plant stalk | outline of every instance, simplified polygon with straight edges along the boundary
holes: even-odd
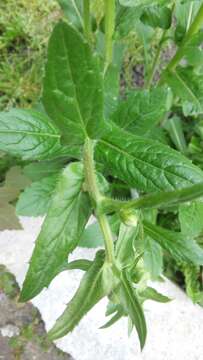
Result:
[[[99,223],[102,232],[104,237],[105,246],[106,254],[106,261],[110,263],[114,263],[114,249],[113,238],[110,226],[107,218],[105,214],[101,214],[98,210],[100,204],[103,198],[102,194],[101,194],[97,185],[97,181],[94,163],[94,143],[91,139],[87,138],[84,147],[84,168],[86,185],[90,196],[93,202],[93,205],[95,209],[95,214]]]
[[[115,0],[104,0],[105,4],[105,71],[112,62],[113,58],[113,37],[115,26],[115,12],[116,8],[115,4]]]
[[[92,35],[91,22],[90,5],[90,0],[83,0],[83,19],[84,25],[83,23],[84,29],[84,33],[87,40],[90,45],[92,41]]]
[[[151,86],[154,78],[155,72],[156,72],[160,57],[163,44],[167,33],[169,29],[165,29],[162,33],[162,35],[156,52],[152,66],[151,70],[146,83],[146,87],[148,90]],[[172,17],[174,12],[175,7],[175,1],[172,5],[171,10]]]
[[[106,213],[114,211],[116,212],[128,210],[132,209],[143,209],[159,207],[165,207],[177,205],[181,203],[188,202],[203,196],[203,183],[199,183],[189,187],[178,190],[171,191],[167,192],[163,192],[152,194],[146,195],[142,197],[135,199],[127,201],[123,201],[109,198],[103,198],[103,199],[100,205],[100,211]]]

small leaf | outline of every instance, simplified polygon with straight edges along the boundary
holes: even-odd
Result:
[[[82,185],[84,180],[83,167],[81,163],[70,163],[65,169],[59,178],[48,212],[40,233],[37,239],[34,251],[31,258],[29,270],[26,276],[21,294],[21,301],[26,301],[36,296],[43,288],[48,286],[51,281],[58,272],[61,266],[67,258],[70,252],[72,252],[78,244],[82,233],[90,215],[91,209],[87,195],[82,192]]]
[[[194,240],[188,238],[182,234],[178,232],[167,230],[159,226],[151,224],[145,220],[143,223],[145,233],[157,242],[158,242],[163,249],[170,253],[170,254],[176,261],[181,263],[184,262],[191,264],[198,265],[203,265],[203,251],[197,244]]]
[[[99,251],[96,255],[94,262],[85,274],[82,279],[79,287],[71,301],[68,304],[66,309],[56,322],[53,328],[49,331],[48,336],[50,340],[54,340],[64,336],[74,329],[75,327],[90,309],[104,297],[105,293],[103,289],[102,282],[102,269],[104,261],[104,251]]]
[[[158,292],[153,288],[149,287],[147,287],[144,291],[140,292],[139,295],[140,296],[142,301],[151,300],[162,303],[166,303],[171,301],[173,299],[171,299],[164,295]]]
[[[23,193],[22,192],[20,196],[16,205],[16,211],[17,215],[22,216],[34,216],[32,217],[41,216],[46,214],[51,202],[51,199],[55,189],[59,175],[52,175],[41,180],[37,182],[33,182],[30,187],[27,187]]]
[[[61,152],[62,148],[60,144],[60,135],[57,129],[46,115],[30,110],[10,110],[12,111],[0,113],[0,150],[4,151],[12,155],[22,157],[23,160],[34,159],[38,160],[57,157],[57,155]]]
[[[89,270],[89,269],[93,262],[89,260],[84,259],[80,259],[78,260],[73,261],[69,263],[68,264],[67,259],[61,266],[58,272],[59,273],[68,270],[76,270],[74,269],[85,271]]]
[[[186,158],[174,150],[160,143],[141,137],[132,135],[125,131],[120,129],[115,125],[110,122],[108,134],[99,141],[96,147],[96,160],[104,164],[106,172],[122,180],[131,187],[140,190],[148,192],[173,190],[183,188],[192,184],[202,182],[203,180],[203,173],[199,168],[195,166]]]
[[[122,273],[121,282],[121,303],[131,319],[134,326],[136,327],[140,342],[141,348],[142,350],[144,346],[145,345],[146,337],[147,332],[145,319],[143,311],[141,306],[138,300],[134,290],[130,282],[129,281],[125,271],[123,269]]]
[[[123,312],[121,310],[120,312],[118,311],[111,319],[102,326],[101,325],[100,329],[105,329],[111,326],[116,322],[123,316]]]
[[[15,213],[15,207],[7,203],[0,203],[0,231],[7,230],[18,230],[22,229],[22,227]]]
[[[172,21],[172,14],[171,9],[165,6],[161,6],[157,5],[159,6],[150,6],[145,8],[141,17],[141,21],[145,24],[150,26],[154,28],[156,28],[158,27],[166,30],[170,28]]]
[[[46,67],[46,72],[44,82],[43,103],[47,113],[59,128],[61,131],[64,141],[69,144],[82,144],[87,134],[91,137],[96,138],[101,135],[103,126],[103,78],[98,57],[93,53],[88,44],[77,30],[64,22],[59,22],[54,29],[49,42],[48,53],[48,61]]]

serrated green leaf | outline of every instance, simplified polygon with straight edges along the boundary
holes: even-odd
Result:
[[[59,22],[56,26],[49,41],[48,54],[48,60],[45,73],[43,96],[43,103],[46,111],[61,131],[64,141],[69,144],[82,144],[87,134],[91,137],[96,138],[101,135],[103,124],[103,78],[98,58],[91,50],[89,46],[79,32],[64,22]]]
[[[135,293],[135,291],[129,281],[125,271],[123,269],[121,279],[121,286],[120,290],[121,298],[120,296],[121,303],[127,313],[131,319],[134,326],[136,327],[140,342],[141,349],[143,349],[144,345],[145,345],[146,337],[147,332],[145,319],[143,311]]]
[[[183,188],[192,184],[201,182],[203,179],[203,175],[202,171],[191,163],[191,161],[169,147],[155,141],[132,135],[111,123],[109,126],[109,130],[107,135],[103,139],[99,140],[95,150],[96,160],[104,164],[106,172],[122,180],[130,186],[143,191],[150,192],[163,190],[164,191]]]
[[[56,322],[54,326],[48,334],[50,340],[54,340],[59,338],[67,334],[74,329],[74,328],[90,309],[103,298],[105,294],[102,283],[102,272],[104,260],[104,251],[99,251],[96,255],[94,262],[85,274],[82,279],[79,287],[71,301],[68,304],[66,309]]]
[[[48,286],[51,281],[55,276],[63,263],[78,244],[82,233],[90,215],[91,209],[87,195],[81,191],[84,178],[83,171],[83,167],[81,163],[72,163],[65,168],[58,181],[56,189],[53,195],[50,207],[40,233],[37,239],[34,251],[30,262],[30,266],[24,282],[21,294],[21,301],[26,301],[37,295],[43,288]]]
[[[193,238],[199,236],[203,229],[203,202],[198,201],[194,201],[194,202],[183,204],[179,206],[179,219],[181,227],[181,231],[185,236]]]
[[[61,152],[62,148],[60,144],[60,135],[58,130],[46,115],[30,110],[10,110],[12,111],[0,113],[0,149],[12,155],[22,157],[23,161],[28,159],[35,160],[35,159],[39,160],[56,157]]]
[[[145,135],[153,129],[159,122],[170,108],[171,101],[170,100],[171,96],[171,92],[165,87],[159,87],[149,90],[140,90],[134,91],[128,94],[127,99],[120,102],[117,109],[113,115],[112,119],[118,126],[135,134],[136,135]]]
[[[203,250],[199,247],[195,241],[189,238],[178,232],[167,230],[159,226],[151,224],[145,220],[143,223],[145,233],[157,242],[165,250],[170,253],[170,254],[176,261],[181,263],[183,262],[196,265],[203,265]]]
[[[30,187],[27,187],[23,193],[22,192],[20,196],[16,205],[16,212],[18,216],[34,216],[32,217],[41,216],[46,214],[51,202],[51,198],[54,193],[59,175],[51,175],[53,176],[46,177],[37,182],[33,182]]]

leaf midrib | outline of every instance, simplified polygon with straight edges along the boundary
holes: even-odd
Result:
[[[18,130],[1,130],[0,128],[0,133],[4,134],[7,133],[17,134],[28,135],[36,135],[42,137],[49,137],[58,138],[59,140],[60,136],[61,135],[57,134],[45,133],[32,131]]]
[[[122,153],[123,154],[127,157],[133,160],[133,161],[137,161],[136,160],[145,164],[148,166],[155,168],[164,173],[175,176],[184,180],[188,180],[181,176],[173,173],[173,172],[168,171],[167,169],[163,169],[155,165],[145,161],[139,158],[135,158],[137,157],[133,154],[131,154],[122,149],[115,145],[103,139],[100,139],[99,142],[104,144],[105,145],[110,147],[118,152]],[[141,171],[138,168],[136,169],[139,171]]]

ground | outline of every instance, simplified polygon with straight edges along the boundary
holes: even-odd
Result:
[[[0,360],[71,360],[72,357],[57,349],[53,344],[48,341],[42,320],[38,311],[31,303],[21,304],[18,301],[19,293],[19,289],[16,283],[14,276],[7,271],[4,266],[0,266]]]

